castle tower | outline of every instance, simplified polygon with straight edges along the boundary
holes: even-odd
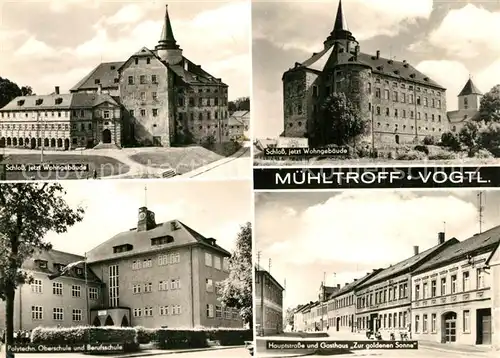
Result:
[[[458,102],[459,110],[479,110],[480,104],[480,100],[483,94],[479,91],[470,78],[469,79],[462,90],[458,96]]]
[[[336,44],[345,52],[348,52],[354,54],[359,50],[359,44],[355,38],[352,34],[347,28],[347,24],[343,14],[342,1],[340,0],[339,1],[334,27],[330,34],[324,43],[325,48],[328,48]]]
[[[177,43],[174,36],[170,19],[168,9],[168,5],[166,5],[166,11],[164,23],[160,39],[157,46],[155,48],[157,55],[163,60],[170,64],[177,64],[181,62],[183,57],[182,50]]]

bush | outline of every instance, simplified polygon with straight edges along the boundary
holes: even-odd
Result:
[[[32,343],[38,344],[57,345],[73,344],[77,345],[86,344],[123,344],[126,352],[136,351],[139,347],[137,336],[137,331],[133,328],[111,327],[94,327],[80,326],[82,327],[58,328],[49,328],[39,327],[34,329],[31,337]]]
[[[135,328],[137,332],[137,339],[139,344],[146,344],[157,341],[157,330],[138,326],[139,327],[135,327]]]
[[[479,149],[478,151],[474,153],[474,158],[483,159],[493,158],[494,157],[492,153],[485,149]]]
[[[398,153],[396,157],[397,160],[422,160],[426,159],[426,155],[423,153],[419,151],[413,150],[414,151],[410,151],[403,153]]]
[[[423,142],[424,145],[432,145],[436,144],[436,141],[434,137],[429,135],[428,135],[424,137]]]
[[[429,150],[427,146],[425,145],[418,145],[414,147],[414,150],[424,153],[427,155],[429,154]]]
[[[442,134],[441,139],[441,145],[449,148],[453,151],[459,151],[461,148],[461,146],[459,138],[454,134],[450,132],[446,132]]]
[[[158,349],[171,349],[194,348],[203,348],[208,346],[208,340],[218,341],[221,346],[226,346],[243,345],[247,341],[253,341],[253,331],[247,329],[227,328],[175,329],[170,329],[166,328],[157,330],[158,344]]]
[[[448,160],[457,159],[458,156],[457,153],[446,151],[443,151],[445,150],[430,154],[428,158],[430,159],[428,160]]]

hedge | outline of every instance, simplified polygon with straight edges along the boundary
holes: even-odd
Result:
[[[157,334],[157,330],[155,329],[147,328],[140,326],[135,327],[135,328],[137,332],[138,343],[141,344],[147,344],[152,342],[156,342],[158,339]]]
[[[193,348],[203,348],[208,346],[208,340],[218,341],[221,346],[243,345],[247,341],[253,341],[253,331],[248,329],[226,328],[210,328],[188,329],[171,329],[165,328],[157,330],[158,346],[159,349],[170,349]]]
[[[32,343],[38,344],[57,345],[62,345],[98,344],[123,344],[127,352],[134,351],[139,347],[137,330],[135,328],[115,327],[99,327],[79,326],[81,327],[59,328],[50,328],[38,327],[33,330],[31,338]]]

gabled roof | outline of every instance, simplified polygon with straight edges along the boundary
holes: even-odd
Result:
[[[236,118],[231,116],[231,117],[228,118],[228,125],[233,126],[242,126],[245,124],[238,118]]]
[[[255,269],[256,273],[258,272],[266,276],[272,280],[275,284],[277,286],[283,291],[284,291],[284,289],[282,285],[266,270],[259,265],[257,264],[255,264]]]
[[[351,291],[356,287],[364,283],[365,281],[379,273],[383,269],[376,269],[369,273],[368,273],[360,279],[354,281],[340,288],[340,290],[331,294],[328,298],[329,300],[333,298],[338,297],[346,293]]]
[[[114,80],[119,78],[118,70],[125,62],[108,62],[106,63],[101,63],[95,68],[86,76],[70,89],[70,92],[75,92],[81,90],[97,90],[99,85],[94,82],[98,79],[103,89],[114,88],[118,88],[118,84]]]
[[[367,280],[358,286],[358,288],[364,287],[379,282],[383,280],[387,280],[399,274],[403,274],[411,270],[414,271],[417,267],[421,265],[428,260],[429,260],[444,249],[448,247],[453,246],[459,242],[456,238],[451,238],[443,243],[430,248],[418,254],[397,263],[396,264],[382,270],[377,274],[371,278]]]
[[[458,97],[463,96],[465,96],[473,94],[482,95],[482,94],[473,83],[471,78],[470,77],[462,90],[459,94]]]
[[[416,269],[413,273],[418,273],[427,271],[437,267],[446,265],[448,263],[464,258],[468,255],[478,252],[492,250],[497,246],[500,241],[500,226],[497,226],[480,234],[477,234],[468,239],[467,239],[449,247],[430,259],[421,266]]]
[[[480,112],[479,110],[471,109],[466,109],[468,110],[461,109],[463,110],[459,110],[449,111],[447,113],[447,117],[448,119],[451,124],[464,122],[471,121],[476,121],[480,119]]]
[[[74,262],[83,261],[86,257],[51,249],[53,250],[35,252],[32,259],[27,260],[23,263],[22,268],[31,271],[44,273],[48,275],[57,273],[58,271],[54,264],[67,265]],[[101,283],[101,281],[87,265],[83,264],[79,264],[75,268],[87,269],[87,281]],[[71,277],[85,280],[85,275],[84,271],[81,275],[77,274],[76,270],[70,270],[62,277]],[[47,269],[42,268],[38,265],[38,261],[47,261]]]
[[[17,97],[10,102],[0,110],[16,111],[41,110],[67,110],[81,108],[91,108],[103,103],[107,102],[115,106],[119,106],[115,99],[108,94],[86,93],[80,92],[82,93],[58,94],[26,96]]]
[[[91,250],[87,255],[89,262],[96,262],[150,253],[192,245],[202,245],[217,251],[228,258],[232,254],[216,244],[211,244],[210,240],[178,220],[172,220],[164,223],[157,224],[155,228],[145,231],[139,231],[135,228],[118,234]],[[168,236],[172,236],[174,240],[173,242],[161,245],[152,245],[151,240],[155,238],[162,238]],[[133,250],[117,253],[113,253],[113,248],[121,245],[131,245]]]
[[[240,118],[241,119],[245,119],[249,117],[250,115],[250,111],[242,110],[238,111],[236,111],[231,114],[230,117]]]

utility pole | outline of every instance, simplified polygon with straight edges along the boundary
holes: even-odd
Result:
[[[271,268],[271,258],[270,260],[269,258],[268,269],[269,274],[270,274]]]
[[[483,215],[484,206],[483,205],[483,196],[484,192],[482,191],[481,191],[477,194],[479,203],[478,210],[479,228],[479,233],[482,233]]]
[[[145,185],[144,188],[144,204],[146,208],[147,206],[147,185]]]
[[[257,266],[260,271],[260,265],[261,251],[258,251],[257,254]]]

